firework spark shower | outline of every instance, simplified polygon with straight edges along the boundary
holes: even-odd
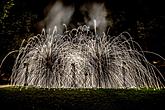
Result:
[[[145,57],[143,52],[138,43],[133,40],[129,33],[124,32],[117,36],[112,36],[104,34],[97,34],[96,25],[96,20],[94,20],[94,31],[90,30],[90,27],[85,25],[71,30],[67,30],[63,33],[59,34],[55,25],[54,30],[48,33],[43,29],[42,33],[30,38],[25,46],[21,46],[12,71],[11,82],[12,85],[31,86],[47,88],[140,88],[144,87],[149,88],[160,88],[164,87],[162,82],[160,81],[159,77],[163,78],[161,74]]]

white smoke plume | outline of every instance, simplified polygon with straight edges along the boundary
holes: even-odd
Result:
[[[62,33],[64,29],[63,23],[64,24],[68,25],[67,24],[69,23],[74,12],[74,7],[70,6],[64,6],[62,2],[59,1],[55,2],[55,3],[50,10],[46,18],[45,19],[46,26],[46,30],[48,33],[49,29],[53,29],[55,25],[56,27],[57,25],[57,29],[58,33]]]
[[[104,32],[106,30],[107,24],[107,18],[106,20],[107,14],[108,14],[104,4],[103,3],[99,4],[101,3],[95,3],[91,4],[86,4],[81,7],[82,13],[83,11],[85,23],[89,26],[92,27],[94,22],[92,21],[96,20],[96,24],[97,32]],[[84,15],[87,14],[88,13],[88,15]]]

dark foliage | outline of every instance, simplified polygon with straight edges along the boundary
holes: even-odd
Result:
[[[160,110],[164,110],[165,92],[165,90],[141,89],[142,90],[130,89],[43,89],[18,87],[14,88],[13,87],[10,87],[6,88],[1,88],[0,91],[0,106],[5,108],[6,109],[28,110],[33,110],[31,109],[40,110],[63,110],[67,109],[74,110],[106,110],[136,110],[134,109],[143,110],[147,110],[151,109]]]

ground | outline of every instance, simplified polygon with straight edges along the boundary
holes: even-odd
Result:
[[[141,90],[135,89],[86,89],[49,89],[37,88],[29,87],[31,88],[19,87],[14,87],[10,86],[2,87],[1,85],[0,92],[0,106],[1,108],[19,110],[63,110],[67,109],[72,110],[136,110],[134,109],[143,110],[153,109],[158,110],[164,110],[165,94],[165,89],[158,90],[150,89],[139,89]]]

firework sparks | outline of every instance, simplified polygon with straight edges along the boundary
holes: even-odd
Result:
[[[90,31],[88,26],[81,26],[77,28],[67,31],[62,34],[58,34],[56,27],[53,33],[47,33],[43,30],[42,34],[32,37],[28,41],[25,47],[20,47],[19,53],[17,57],[12,71],[11,82],[12,85],[23,85],[39,87],[48,88],[135,88],[133,87],[139,88],[143,87],[150,88],[160,88],[164,86],[158,77],[157,78],[156,72],[160,73],[152,64],[148,62],[143,53],[140,47],[132,38],[126,31],[117,36],[112,37],[103,33],[102,35],[97,35],[96,28],[94,34]]]

